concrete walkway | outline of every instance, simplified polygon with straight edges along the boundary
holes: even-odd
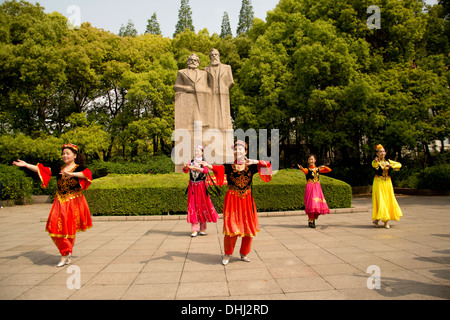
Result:
[[[374,228],[371,222],[371,197],[355,197],[353,203],[357,210],[344,210],[320,218],[316,229],[308,229],[306,216],[298,212],[293,214],[261,215],[260,220],[261,232],[254,241],[250,264],[239,260],[240,239],[234,256],[225,268],[220,263],[223,252],[222,219],[216,224],[209,224],[208,235],[190,238],[190,227],[184,219],[107,221],[94,217],[94,228],[78,235],[71,266],[60,268],[55,266],[59,259],[58,251],[45,231],[45,219],[49,212],[51,203],[0,208],[0,300],[55,299],[59,300],[86,299],[147,299],[182,300],[213,299],[228,300],[367,299],[371,300],[394,299],[450,299],[450,197],[429,197],[397,196],[404,215],[400,222],[391,222],[391,229]],[[368,285],[377,284],[379,279],[380,288],[369,289]]]

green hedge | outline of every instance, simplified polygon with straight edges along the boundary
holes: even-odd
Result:
[[[92,173],[94,178],[100,178],[105,176],[109,174],[166,174],[174,172],[174,165],[170,157],[163,155],[159,155],[155,156],[152,156],[139,162],[106,162],[99,160],[94,161],[93,163],[88,166]]]
[[[394,187],[406,188],[421,189],[428,189],[442,191],[450,191],[450,164],[440,164],[435,166],[425,168],[424,170],[418,169],[411,169],[404,167],[398,172],[395,173],[393,180]]]
[[[30,203],[33,190],[33,182],[31,178],[26,175],[24,171],[16,167],[12,166],[4,165],[0,164],[0,180],[3,184],[2,200],[12,200],[17,204]]]
[[[172,173],[160,175],[112,175],[94,180],[91,186],[85,193],[92,214],[98,216],[131,215],[149,215],[180,214],[186,213],[187,203],[187,197],[185,193],[188,183],[189,175],[182,173]],[[304,193],[306,181],[304,174],[298,170],[288,169],[278,171],[273,177],[272,181],[268,183],[262,182],[258,175],[254,175],[253,193],[258,211],[263,212],[298,210],[304,209]],[[340,208],[351,207],[351,186],[341,181],[321,175],[321,182],[324,193],[330,208]],[[224,185],[220,196],[211,194],[212,201],[217,211],[222,213],[224,197],[228,188]]]
[[[450,190],[450,164],[442,164],[432,167],[426,168],[423,173],[419,175],[418,182],[418,188],[423,189],[442,190],[440,191]]]

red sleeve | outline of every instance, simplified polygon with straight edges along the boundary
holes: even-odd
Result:
[[[86,169],[81,172],[85,177],[86,178],[83,178],[79,179],[79,182],[83,190],[87,190],[91,184],[92,180],[92,174],[90,170],[86,168]]]
[[[325,166],[323,167],[325,168],[320,169],[320,171],[318,172],[323,173],[328,173],[332,171],[329,167]]]
[[[216,179],[216,183],[221,187],[222,187],[224,183],[225,168],[223,165],[215,166],[217,165],[212,165],[213,169],[212,168],[215,177]]]
[[[38,169],[38,174],[40,178],[41,182],[41,187],[45,189],[46,189],[50,180],[52,176],[52,173],[50,168],[48,167],[46,167],[42,164],[38,163],[37,165]]]
[[[271,163],[268,161],[259,161],[258,166],[258,170],[260,177],[264,182],[268,182],[271,181],[273,172]]]
[[[183,166],[182,170],[184,173],[188,173],[189,172],[189,168],[185,166]]]
[[[203,169],[202,173],[204,174],[208,174],[209,170],[207,167],[203,167]]]
[[[308,173],[308,169],[304,168],[300,170],[303,171],[303,172],[306,176]]]

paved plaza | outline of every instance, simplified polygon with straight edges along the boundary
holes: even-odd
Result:
[[[390,300],[394,299],[419,300],[449,300],[450,294],[450,197],[397,196],[404,215],[400,222],[391,222],[391,229],[375,228],[371,222],[371,197],[354,197],[353,202],[354,209],[340,209],[318,219],[316,229],[309,228],[304,212],[261,214],[260,221],[261,232],[254,240],[250,264],[239,260],[240,239],[237,244],[236,251],[229,264],[225,267],[220,264],[223,252],[222,219],[216,224],[209,224],[207,236],[190,237],[190,226],[183,217],[174,216],[153,218],[141,217],[115,219],[93,217],[94,228],[78,234],[71,265],[60,268],[55,267],[60,258],[57,249],[45,231],[45,223],[51,204],[38,204],[0,208],[0,300],[54,299],[58,300],[127,299],[202,300],[294,300],[313,299]]]

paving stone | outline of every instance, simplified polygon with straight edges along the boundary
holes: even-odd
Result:
[[[302,211],[285,213],[260,213],[260,233],[253,239],[250,264],[239,259],[240,240],[228,266],[221,265],[223,250],[222,219],[215,224],[208,224],[207,236],[192,238],[185,216],[120,218],[93,217],[94,228],[78,234],[71,265],[79,271],[81,287],[73,289],[68,286],[68,279],[73,275],[69,266],[57,269],[56,264],[59,260],[58,251],[44,230],[51,204],[44,203],[0,209],[0,300],[97,300],[249,300],[450,300],[450,219],[449,215],[450,197],[400,196],[397,198],[404,215],[399,222],[391,222],[392,229],[374,228],[371,222],[371,197],[353,197],[353,210],[340,209],[319,219],[316,229],[308,228],[306,215]],[[370,289],[367,285],[374,275],[373,268],[379,268],[380,288]],[[424,213],[434,218],[424,220]]]

